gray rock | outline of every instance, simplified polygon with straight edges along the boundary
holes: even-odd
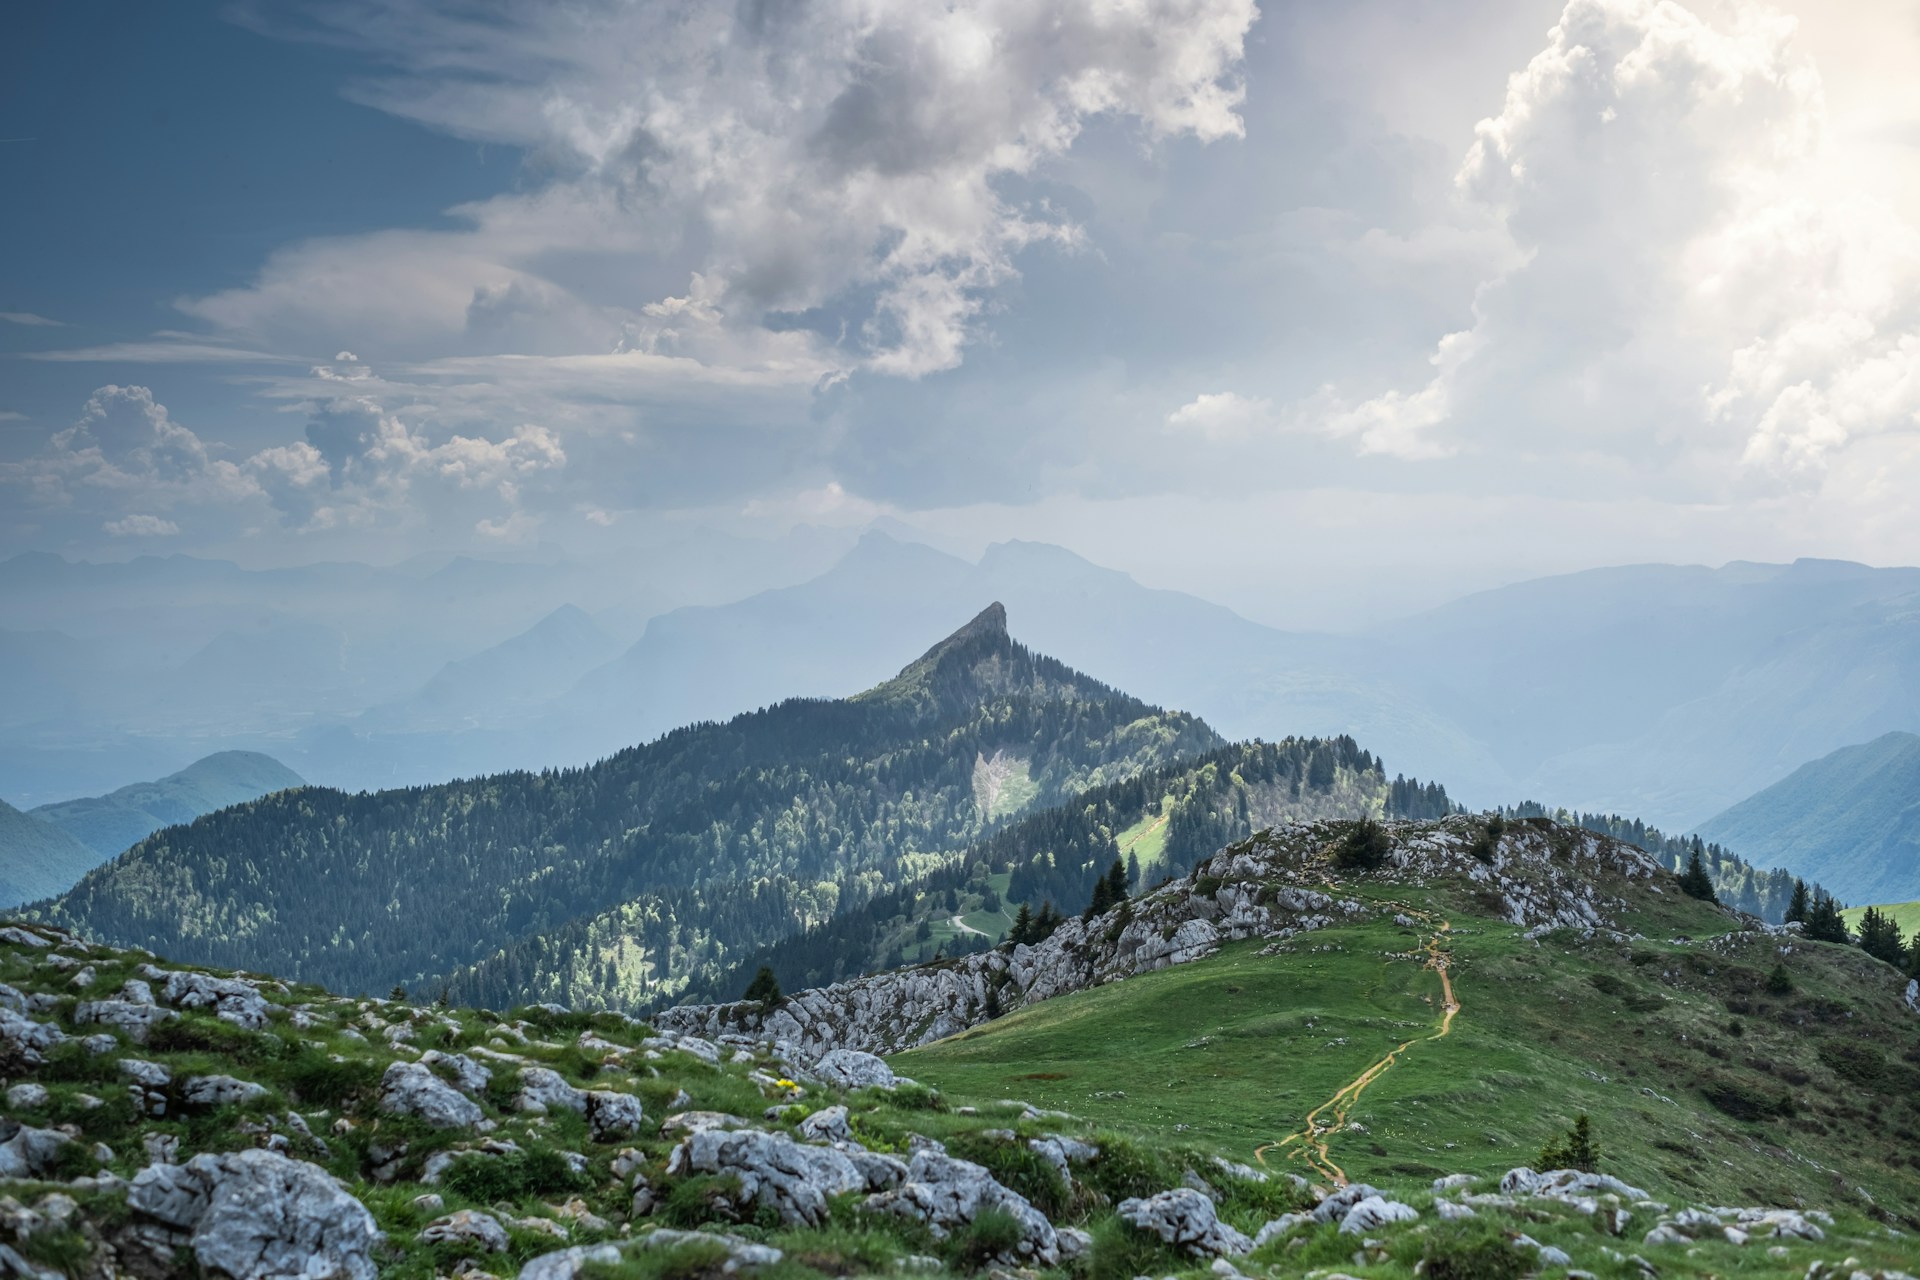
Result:
[[[1353,1206],[1366,1199],[1383,1195],[1378,1189],[1363,1183],[1355,1183],[1339,1189],[1326,1197],[1309,1214],[1315,1222],[1321,1223],[1342,1221]]]
[[[925,1222],[936,1238],[943,1238],[973,1222],[985,1210],[1002,1210],[1019,1224],[1022,1234],[1011,1262],[1034,1262],[1053,1267],[1060,1259],[1058,1236],[1049,1221],[1021,1195],[997,1182],[984,1167],[925,1148],[915,1154],[909,1166],[907,1180],[893,1190],[869,1198],[869,1208]]]
[[[376,1280],[377,1268],[370,1253],[381,1238],[372,1215],[321,1168],[271,1152],[257,1149],[222,1155],[198,1155],[184,1165],[152,1165],[138,1173],[128,1193],[128,1204],[138,1213],[183,1236],[201,1270],[239,1280]]]
[[[820,1058],[812,1069],[813,1074],[826,1084],[843,1089],[855,1089],[865,1087],[892,1088],[896,1082],[896,1076],[883,1060],[870,1053],[845,1048],[831,1050]]]
[[[664,1229],[657,1229],[620,1246],[609,1244],[578,1246],[537,1257],[529,1261],[519,1273],[519,1280],[573,1280],[591,1265],[616,1266],[628,1253],[694,1244],[719,1245],[726,1250],[720,1266],[722,1274],[735,1274],[773,1265],[781,1261],[784,1255],[779,1249],[726,1235]]]
[[[709,1129],[691,1133],[675,1150],[666,1169],[671,1177],[690,1173],[728,1175],[738,1179],[741,1204],[755,1203],[772,1208],[785,1223],[818,1226],[827,1220],[827,1197],[866,1189],[867,1179],[847,1156],[830,1148],[805,1145],[782,1135],[757,1131]]]
[[[592,1090],[585,1093],[585,1109],[591,1137],[594,1142],[607,1143],[631,1137],[639,1133],[644,1122],[644,1113],[641,1100],[631,1094],[607,1090]]]
[[[155,1025],[178,1016],[173,1010],[121,1000],[81,1002],[76,1008],[73,1021],[80,1025],[102,1025],[119,1032],[134,1044],[147,1044],[151,1030]]]
[[[27,1003],[26,996],[16,988],[6,983],[0,983],[0,1009],[10,1010],[17,1013],[27,1013]]]
[[[118,999],[127,1003],[153,1005],[157,1003],[150,985],[147,981],[139,978],[133,978],[124,983],[118,995]]]
[[[464,1128],[478,1124],[484,1117],[482,1109],[474,1102],[419,1063],[396,1061],[389,1065],[382,1077],[378,1104],[381,1110],[394,1114],[417,1117],[432,1127],[443,1129]]]
[[[906,1181],[909,1173],[909,1164],[893,1156],[849,1147],[842,1151],[866,1179],[866,1189],[870,1192],[879,1192],[894,1189]]]
[[[163,999],[177,1008],[213,1010],[217,1017],[252,1031],[262,1029],[268,1024],[269,1005],[254,986],[239,979],[215,977],[201,973],[175,971],[165,974]]]
[[[46,1051],[63,1042],[68,1037],[56,1027],[35,1020],[10,1008],[0,1007],[0,1042],[10,1046],[23,1062],[29,1065],[44,1064]]]
[[[18,926],[8,925],[0,928],[0,941],[35,948],[48,948],[54,944],[48,939]]]
[[[1285,1237],[1301,1226],[1312,1221],[1310,1215],[1303,1213],[1287,1213],[1264,1224],[1255,1235],[1253,1243],[1255,1248],[1261,1247],[1273,1240]]]
[[[97,1033],[79,1038],[78,1043],[90,1054],[97,1057],[113,1052],[119,1048],[120,1044],[119,1038],[109,1033]]]
[[[1089,1162],[1099,1157],[1099,1147],[1063,1135],[1050,1133],[1029,1141],[1028,1147],[1053,1166],[1063,1181],[1071,1179],[1070,1165]]]
[[[1208,1196],[1191,1188],[1181,1187],[1159,1193],[1150,1197],[1124,1200],[1118,1207],[1118,1216],[1136,1229],[1156,1236],[1166,1243],[1198,1257],[1241,1256],[1253,1250],[1253,1242],[1235,1228],[1218,1220],[1214,1203]]]
[[[190,1076],[182,1087],[180,1095],[183,1105],[208,1109],[225,1106],[243,1104],[267,1096],[268,1090],[259,1084],[225,1075]]]
[[[1456,1221],[1477,1216],[1477,1211],[1471,1206],[1446,1200],[1436,1200],[1433,1206],[1436,1215],[1444,1221]]]
[[[542,1067],[528,1066],[521,1071],[522,1087],[515,1100],[516,1109],[541,1115],[554,1110],[568,1110],[584,1113],[587,1105],[585,1092],[571,1085],[555,1071]]]
[[[424,1243],[448,1243],[474,1247],[487,1252],[506,1252],[510,1243],[506,1230],[497,1219],[483,1212],[463,1209],[436,1219],[418,1233],[417,1239]]]
[[[852,1134],[848,1120],[849,1113],[845,1106],[835,1105],[811,1114],[802,1119],[797,1127],[803,1138],[811,1142],[822,1143],[851,1142]]]
[[[1340,1233],[1351,1235],[1364,1235],[1393,1223],[1417,1220],[1419,1214],[1411,1206],[1380,1196],[1370,1196],[1355,1203],[1341,1219]]]
[[[25,1082],[11,1086],[6,1092],[6,1099],[9,1107],[19,1109],[31,1109],[46,1105],[50,1098],[48,1090],[38,1083]]]
[[[67,1136],[57,1131],[22,1125],[0,1145],[0,1179],[21,1179],[40,1178],[52,1172],[62,1153],[72,1142]]]
[[[726,1113],[714,1111],[697,1110],[678,1112],[667,1116],[660,1126],[661,1136],[668,1136],[677,1132],[697,1132],[710,1129],[747,1129],[753,1127],[751,1121]]]
[[[423,1066],[441,1068],[456,1089],[470,1096],[477,1096],[483,1093],[491,1081],[492,1071],[473,1058],[463,1054],[449,1054],[434,1050],[425,1050],[418,1060]]]

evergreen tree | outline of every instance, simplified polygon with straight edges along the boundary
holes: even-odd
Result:
[[[1105,912],[1112,906],[1113,902],[1109,881],[1104,877],[1095,881],[1089,903],[1083,918],[1090,919]]]
[[[1682,892],[1693,898],[1709,902],[1718,902],[1712,878],[1706,867],[1696,837],[1696,846],[1691,850],[1686,870],[1679,878],[1679,886]]]
[[[782,998],[781,990],[775,974],[770,966],[762,965],[744,993],[743,1000],[750,1002],[756,1002],[770,1009],[779,1003]]]
[[[1034,925],[1032,913],[1028,904],[1022,903],[1007,936],[1007,941],[1012,944],[1030,944],[1035,940],[1033,934]]]
[[[1839,904],[1831,895],[1823,892],[1815,895],[1807,923],[1806,935],[1809,939],[1842,944],[1850,943],[1852,938],[1843,918]]]
[[[408,992],[404,985],[395,985],[390,992],[389,999],[394,1002],[405,1003],[409,1000]]]
[[[1784,921],[1806,923],[1809,918],[1810,907],[1807,887],[1805,881],[1796,877],[1790,902],[1784,916]]]
[[[1111,865],[1106,878],[1110,903],[1117,904],[1126,900],[1128,896],[1129,877],[1126,869],[1117,857]]]
[[[1567,1133],[1545,1144],[1538,1158],[1540,1170],[1573,1169],[1585,1172],[1595,1172],[1599,1156],[1592,1138],[1590,1120],[1587,1114],[1581,1113]]]
[[[1862,915],[1859,928],[1859,945],[1868,954],[1896,966],[1902,966],[1906,958],[1906,945],[1899,925],[1892,917],[1870,905]]]
[[[1034,919],[1032,928],[1033,936],[1031,941],[1037,943],[1045,940],[1056,930],[1062,919],[1050,899],[1044,901],[1041,910]]]
[[[1783,996],[1793,993],[1794,984],[1791,976],[1784,963],[1777,963],[1766,980],[1766,988],[1771,995]]]
[[[1335,848],[1333,858],[1335,865],[1345,870],[1369,870],[1382,865],[1391,849],[1391,839],[1378,822],[1370,817],[1357,821]]]
[[[1142,880],[1142,868],[1136,851],[1129,851],[1127,858],[1126,876],[1128,884],[1133,892],[1137,892],[1143,887]]]

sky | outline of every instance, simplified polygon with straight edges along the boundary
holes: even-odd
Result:
[[[688,526],[773,537],[798,524],[859,525],[886,516],[962,552],[1012,537],[1039,539],[1286,625],[1338,625],[1532,575],[1613,563],[1826,557],[1920,564],[1920,5],[1908,0],[1348,0],[820,0],[127,4],[27,0],[8,7],[0,70],[0,556],[30,549],[103,560],[177,551],[269,565],[436,554],[606,554]]]

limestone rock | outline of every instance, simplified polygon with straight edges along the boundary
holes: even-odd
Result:
[[[370,1253],[381,1238],[371,1213],[319,1167],[259,1149],[221,1155],[199,1155],[184,1165],[152,1165],[135,1177],[127,1201],[136,1212],[183,1237],[201,1270],[242,1280],[299,1277],[309,1280],[375,1280],[378,1271]]]
[[[818,1226],[827,1220],[827,1197],[866,1189],[867,1179],[846,1155],[832,1149],[806,1145],[782,1135],[750,1130],[707,1129],[690,1134],[675,1150],[666,1169],[670,1177],[689,1173],[729,1175],[738,1180],[742,1204],[755,1203],[772,1208],[785,1223]]]
[[[211,1009],[221,1019],[250,1030],[261,1030],[267,1025],[269,1005],[254,986],[239,979],[214,977],[206,974],[181,971],[165,973],[163,996],[167,1004],[186,1009]]]
[[[548,1068],[530,1066],[521,1070],[522,1087],[515,1100],[515,1109],[541,1114],[554,1110],[586,1111],[586,1092],[571,1085],[556,1072]]]
[[[1392,1223],[1412,1221],[1418,1218],[1418,1212],[1406,1204],[1376,1195],[1360,1200],[1351,1207],[1341,1221],[1340,1233],[1351,1235],[1364,1235]]]
[[[118,1031],[133,1043],[143,1045],[147,1043],[152,1028],[161,1022],[178,1017],[173,1011],[146,1004],[122,1000],[103,1000],[80,1003],[75,1009],[74,1022],[80,1025],[98,1024]]]
[[[592,1139],[596,1142],[612,1142],[638,1134],[644,1122],[644,1112],[640,1099],[631,1094],[607,1090],[593,1090],[585,1093],[585,1108]]]
[[[188,1077],[181,1089],[181,1100],[184,1105],[208,1109],[245,1103],[267,1096],[268,1090],[259,1084],[226,1075]]]
[[[63,1152],[72,1142],[66,1135],[53,1130],[20,1125],[0,1143],[0,1179],[25,1179],[42,1177],[52,1173]]]
[[[66,1039],[66,1035],[56,1027],[35,1020],[8,1007],[0,1007],[0,1041],[13,1049],[27,1065],[39,1065],[45,1061],[45,1052]]]
[[[492,1073],[490,1069],[466,1054],[446,1053],[435,1050],[425,1050],[418,1060],[424,1066],[441,1068],[449,1077],[453,1086],[461,1092],[470,1096],[477,1096],[483,1093],[491,1081]]]
[[[821,1057],[813,1066],[813,1074],[829,1085],[844,1089],[871,1087],[891,1088],[896,1082],[896,1076],[883,1060],[873,1054],[851,1049],[834,1049]]]
[[[1124,1200],[1118,1207],[1118,1216],[1138,1230],[1157,1236],[1164,1242],[1198,1257],[1241,1256],[1253,1250],[1253,1242],[1233,1227],[1219,1221],[1213,1201],[1206,1194],[1182,1186],[1150,1197]]]
[[[486,1213],[473,1210],[460,1210],[431,1221],[416,1237],[423,1243],[451,1243],[474,1247],[487,1252],[506,1252],[510,1243],[506,1230],[497,1219]]]
[[[419,1063],[396,1061],[389,1065],[382,1077],[379,1094],[379,1108],[390,1113],[417,1117],[433,1127],[443,1129],[470,1127],[485,1118],[482,1110],[477,1104]]]
[[[925,1148],[913,1156],[906,1180],[898,1188],[872,1197],[868,1203],[871,1209],[917,1219],[927,1224],[936,1238],[943,1238],[973,1222],[980,1213],[990,1209],[1004,1211],[1019,1224],[1022,1234],[1012,1261],[1053,1266],[1060,1260],[1058,1237],[1051,1223],[1022,1196],[999,1183],[981,1166]]]
[[[852,1134],[848,1120],[849,1113],[845,1106],[835,1105],[806,1116],[797,1126],[803,1138],[811,1142],[822,1143],[851,1142]]]

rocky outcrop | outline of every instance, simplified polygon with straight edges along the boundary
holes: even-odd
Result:
[[[942,1239],[972,1223],[982,1212],[995,1209],[1011,1217],[1021,1228],[1021,1237],[1009,1262],[1054,1265],[1060,1261],[1059,1241],[1053,1225],[1028,1200],[996,1181],[984,1167],[925,1148],[910,1161],[906,1180],[896,1189],[870,1198],[868,1208],[925,1222],[936,1238]]]
[[[827,1084],[844,1089],[871,1087],[891,1088],[896,1082],[895,1074],[882,1059],[870,1053],[852,1049],[833,1049],[821,1056],[812,1067],[813,1074]]]
[[[479,1249],[485,1252],[506,1252],[510,1243],[506,1230],[493,1215],[473,1210],[460,1210],[432,1221],[419,1233],[418,1238],[422,1243],[451,1243]]]
[[[263,1086],[227,1075],[208,1075],[187,1078],[181,1089],[181,1100],[184,1106],[205,1109],[244,1104],[267,1096],[268,1092]]]
[[[585,1092],[585,1111],[592,1139],[596,1142],[607,1143],[639,1134],[644,1121],[644,1113],[641,1100],[630,1094],[607,1090],[593,1090]]]
[[[238,1280],[267,1280],[271,1277],[339,1278],[343,1280],[374,1280],[378,1270],[371,1254],[380,1237],[371,1213],[319,1167],[258,1148],[226,1155],[200,1155],[183,1165],[153,1165],[139,1173],[127,1194],[131,1209],[161,1229],[156,1242],[162,1249],[188,1249],[200,1270]]]
[[[834,1149],[803,1144],[782,1135],[753,1130],[706,1129],[691,1134],[673,1152],[666,1170],[670,1176],[692,1173],[731,1176],[738,1181],[740,1205],[758,1204],[772,1209],[784,1223],[815,1226],[826,1222],[829,1196],[866,1190],[868,1177],[844,1154]]]
[[[1253,1249],[1253,1242],[1235,1228],[1218,1220],[1214,1203],[1206,1194],[1192,1188],[1180,1187],[1148,1197],[1127,1199],[1117,1207],[1118,1216],[1134,1228],[1197,1257],[1223,1257],[1244,1255]]]
[[[1317,822],[1275,828],[1216,854],[1187,877],[1133,901],[1124,917],[1118,910],[1090,919],[1069,917],[1044,941],[876,975],[797,993],[770,1010],[758,1002],[685,1006],[657,1013],[656,1026],[711,1037],[744,1032],[790,1042],[803,1057],[818,1058],[837,1048],[889,1054],[947,1037],[985,1020],[992,1002],[1004,1009],[1205,957],[1228,941],[1256,937],[1281,940],[1369,913],[1364,903],[1325,892],[1329,853],[1346,828]],[[1463,816],[1438,821],[1386,823],[1394,844],[1381,873],[1401,882],[1467,881],[1479,887],[1511,923],[1534,929],[1606,927],[1622,903],[1615,890],[1629,882],[1647,882],[1666,872],[1643,850],[1579,828],[1511,823],[1484,860],[1471,852],[1486,830],[1481,820]]]
[[[418,1063],[396,1061],[389,1066],[382,1077],[379,1094],[379,1108],[390,1113],[416,1117],[433,1127],[442,1129],[467,1128],[479,1123],[484,1117],[483,1111],[475,1102],[438,1077],[427,1067]]]
[[[56,1131],[15,1124],[10,1121],[0,1121],[0,1132],[9,1127],[14,1130],[0,1141],[0,1179],[27,1179],[45,1177],[56,1169],[71,1141],[66,1135]]]
[[[35,1020],[9,1007],[0,1007],[0,1044],[13,1052],[25,1065],[42,1065],[45,1061],[45,1053],[67,1038],[58,1028]]]
[[[79,1025],[102,1025],[119,1032],[134,1044],[145,1045],[154,1026],[178,1016],[174,1011],[157,1007],[151,1003],[125,1000],[104,1000],[80,1003],[76,1008],[73,1021]]]

